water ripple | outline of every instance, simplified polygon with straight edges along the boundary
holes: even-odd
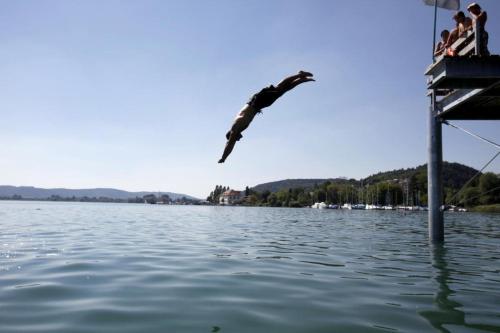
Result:
[[[116,204],[15,202],[0,202],[0,332],[318,332],[500,332],[500,315],[498,306],[500,297],[500,224],[497,215],[465,214],[447,214],[447,243],[443,246],[430,246],[427,240],[426,215],[419,213],[344,211],[320,211],[308,209],[283,209],[133,205]]]

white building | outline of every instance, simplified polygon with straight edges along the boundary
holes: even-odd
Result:
[[[243,199],[244,197],[244,191],[240,191],[232,190],[231,189],[226,191],[219,197],[219,204],[224,205],[232,205],[236,202]]]

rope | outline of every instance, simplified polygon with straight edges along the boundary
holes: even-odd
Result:
[[[476,173],[473,177],[469,179],[455,195],[449,200],[447,200],[449,204],[450,203],[451,203],[453,199],[455,199],[458,195],[462,193],[465,188],[479,175],[487,168],[500,154],[500,151],[499,151],[487,162],[483,168]]]
[[[446,201],[450,203],[460,194],[461,194],[466,187],[478,176],[500,155],[500,145],[496,143],[477,134],[471,132],[465,129],[451,123],[445,120],[442,120],[443,123],[454,128],[462,131],[476,138],[493,146],[499,150],[473,177],[469,179],[451,199]],[[492,191],[488,191],[479,195],[479,196],[483,195]],[[460,203],[461,201],[457,202]]]
[[[500,149],[500,144],[498,144],[490,140],[485,138],[478,135],[451,123],[445,120],[442,120],[443,123],[454,128],[462,131],[489,144],[494,146],[495,148]]]

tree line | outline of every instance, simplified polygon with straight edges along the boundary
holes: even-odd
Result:
[[[258,192],[246,187],[244,198],[235,204],[254,206],[285,207],[304,207],[309,206],[316,202],[341,205],[345,203],[358,203],[378,205],[407,206],[424,206],[428,205],[427,190],[427,172],[424,167],[407,175],[410,177],[402,179],[382,180],[377,178],[360,180],[351,179],[340,182],[328,181],[315,185],[311,188],[291,188],[283,189],[273,192],[266,190]],[[470,182],[463,190],[459,191],[470,178],[462,177],[446,176],[444,180],[443,203],[472,207],[479,205],[500,204],[500,176],[491,172],[482,174]],[[209,202],[217,204],[221,194],[230,188],[225,186],[217,185],[207,198]]]
[[[149,194],[141,197],[137,196],[133,198],[123,199],[104,197],[90,197],[86,196],[80,197],[65,197],[57,195],[52,195],[46,198],[23,198],[21,195],[5,196],[0,197],[0,200],[15,200],[38,201],[46,201],[69,202],[96,202],[119,203],[143,203],[156,204],[160,203],[165,204],[198,204],[199,201],[184,197],[173,199],[168,194],[161,194],[157,196],[153,194]]]
[[[230,189],[229,186],[216,185],[213,191],[212,190],[206,200],[211,203],[214,204],[218,204],[220,196],[226,191]]]

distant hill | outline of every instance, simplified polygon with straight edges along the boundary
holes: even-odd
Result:
[[[361,180],[338,178],[320,178],[318,179],[288,179],[265,183],[254,186],[252,190],[259,192],[269,191],[276,192],[284,189],[297,188],[311,189],[328,181],[335,184],[344,184],[348,183],[355,184],[360,184]],[[427,165],[425,164],[414,168],[400,169],[382,172],[372,175],[362,179],[364,185],[373,184],[380,182],[406,179],[417,179],[421,181],[426,181],[427,173]],[[478,172],[476,169],[457,163],[443,162],[443,183],[444,187],[457,189]]]
[[[479,171],[468,166],[457,163],[443,162],[443,187],[458,188],[462,186]],[[370,176],[362,180],[365,184],[369,184],[396,179],[409,179],[419,177],[426,180],[427,174],[427,163],[413,168],[401,169],[378,173]]]
[[[262,192],[266,191],[275,192],[285,189],[294,188],[301,188],[308,189],[313,188],[317,185],[321,185],[327,181],[334,183],[347,183],[351,182],[344,178],[316,178],[312,179],[288,179],[271,182],[260,184],[253,187],[251,189],[257,192]],[[352,181],[356,180],[351,180]]]
[[[168,194],[173,201],[183,197],[190,199],[197,200],[197,198],[183,194],[168,192],[149,192],[145,191],[137,192],[130,192],[122,190],[110,188],[77,189],[54,188],[52,189],[39,188],[28,186],[20,186],[20,187],[4,185],[0,185],[0,197],[11,197],[15,195],[28,199],[46,199],[52,196],[58,196],[66,198],[74,197],[79,198],[87,197],[92,198],[106,197],[106,198],[126,200],[131,198],[140,197],[150,194],[159,195]]]

